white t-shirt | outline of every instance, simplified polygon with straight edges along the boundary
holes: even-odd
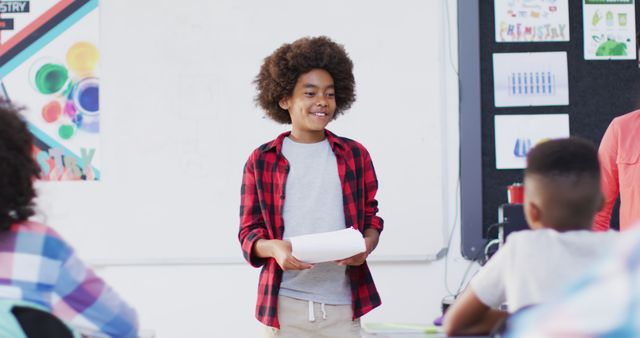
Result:
[[[605,232],[594,232],[586,230],[562,232],[558,232],[552,229],[539,229],[522,231],[511,234],[506,243],[487,263],[471,281],[471,287],[481,302],[495,309],[505,302],[509,312],[514,312],[523,307],[547,301],[560,293],[591,266],[612,249],[618,237],[618,233],[613,231]]]

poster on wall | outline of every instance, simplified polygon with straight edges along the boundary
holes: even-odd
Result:
[[[496,107],[539,106],[569,105],[569,96],[567,58],[566,52],[543,52],[539,53],[493,53],[493,60],[494,99]]]
[[[522,169],[526,167],[526,157],[529,152],[535,145],[548,140],[559,138],[569,137],[570,133],[569,124],[569,118],[568,114],[532,114],[530,115],[495,115],[494,119],[495,131],[495,143],[496,165],[496,169]]]
[[[569,17],[568,0],[495,0],[495,38],[496,42],[549,42],[570,41],[569,28]]]
[[[41,179],[49,181],[95,181],[100,180],[100,159],[99,54],[99,9],[97,0],[40,0],[36,1],[0,1],[0,79],[2,79],[0,95],[24,108],[23,114],[35,139],[34,156],[41,169]]]
[[[584,56],[585,60],[631,60],[636,58],[636,38],[635,7],[634,0],[584,0],[583,4],[584,46]]]

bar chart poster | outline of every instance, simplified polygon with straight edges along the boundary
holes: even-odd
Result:
[[[566,52],[542,52],[540,53],[493,53],[493,60],[494,99],[496,107],[539,106],[556,106],[569,104],[569,96],[567,58]]]
[[[0,95],[24,109],[22,113],[35,139],[33,154],[41,169],[41,179],[47,181],[100,181],[100,164],[99,47],[99,8],[97,0],[64,0],[12,1],[0,0],[0,79],[2,79]]]
[[[568,0],[495,0],[495,38],[496,42],[551,42],[570,41],[569,26],[569,15]]]
[[[584,0],[583,4],[584,46],[584,60],[633,60],[636,56],[636,38],[635,7],[634,0]]]

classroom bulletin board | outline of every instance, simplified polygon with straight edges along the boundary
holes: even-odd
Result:
[[[636,1],[516,1],[474,1],[460,0],[459,5],[459,33],[461,100],[461,191],[462,251],[466,258],[473,260],[486,242],[487,228],[498,220],[498,206],[507,202],[507,185],[522,181],[524,158],[528,149],[535,144],[536,140],[526,139],[510,144],[504,152],[498,139],[509,130],[521,128],[524,133],[531,133],[536,127],[551,138],[571,135],[585,138],[598,145],[606,129],[613,118],[640,108],[640,65],[638,59],[637,33],[640,29],[640,10]],[[533,58],[538,58],[529,69],[520,72],[517,67]],[[536,26],[535,15],[552,18],[544,25]],[[509,162],[507,156],[520,153],[521,162]],[[527,89],[530,100],[514,98]],[[617,206],[612,219],[612,227],[617,227]],[[538,140],[546,136],[538,135]]]

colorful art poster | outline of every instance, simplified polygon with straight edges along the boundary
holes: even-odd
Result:
[[[569,28],[569,17],[568,0],[494,0],[495,10],[495,36],[496,42],[547,42],[570,41]]]
[[[92,181],[100,180],[100,149],[99,145],[100,123],[99,90],[99,13],[97,0],[40,0],[34,1],[0,0],[0,72],[1,86],[0,95],[24,108],[23,114],[35,138],[34,156],[41,168],[41,179],[49,181],[83,180]]]
[[[636,38],[635,7],[634,0],[584,0],[583,4],[584,46],[584,56],[585,60],[632,60],[636,58]]]
[[[568,114],[531,114],[529,115],[495,115],[494,119],[495,131],[495,143],[496,165],[496,169],[522,169],[526,167],[526,157],[530,150],[536,145],[542,142],[553,139],[569,137],[570,133],[569,124],[569,118]]]
[[[493,53],[493,74],[495,107],[501,107],[569,105],[569,97],[567,57],[566,52],[542,52],[538,53]]]

